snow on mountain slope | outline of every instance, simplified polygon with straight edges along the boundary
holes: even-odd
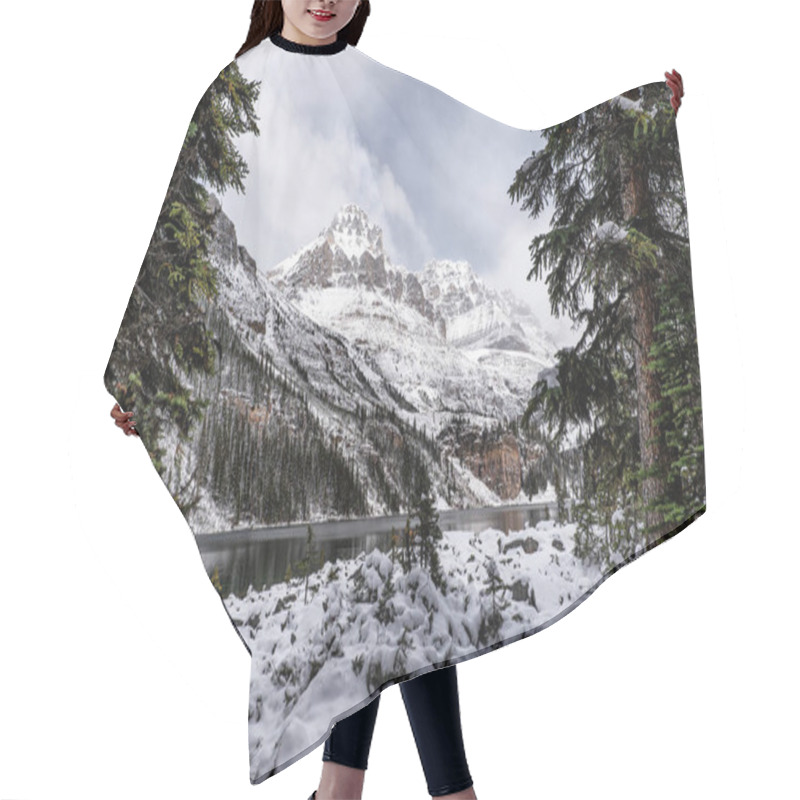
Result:
[[[556,347],[525,304],[514,300],[510,293],[489,287],[465,261],[431,260],[418,273],[393,263],[384,249],[382,232],[356,204],[345,205],[317,238],[264,275],[296,307],[315,322],[343,335],[359,350],[372,356],[388,380],[421,412],[462,411],[483,417],[512,419],[521,413],[540,370],[553,366]]]

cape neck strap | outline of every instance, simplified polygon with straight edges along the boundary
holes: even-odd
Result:
[[[315,45],[301,44],[288,39],[282,36],[279,32],[275,32],[270,37],[270,41],[276,46],[288,51],[312,55],[327,55],[340,52],[347,47],[347,40],[343,38],[327,44]]]

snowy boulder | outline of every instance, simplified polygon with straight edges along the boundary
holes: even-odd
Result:
[[[525,553],[530,554],[536,552],[539,547],[539,542],[530,536],[529,536],[524,539],[518,538],[506,544],[503,549],[504,554],[512,549],[521,547]]]
[[[297,594],[291,593],[283,596],[278,599],[272,613],[273,615],[279,613],[284,610],[291,607],[297,599]]]
[[[512,600],[519,602],[525,602],[534,607],[536,606],[534,591],[527,578],[522,578],[517,580],[511,585]]]
[[[521,579],[517,579],[511,587],[512,599],[515,601],[519,602],[527,600],[528,594],[528,581]]]

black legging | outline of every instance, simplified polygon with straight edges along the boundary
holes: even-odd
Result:
[[[461,791],[473,785],[466,758],[461,728],[456,665],[445,668],[437,669],[411,680],[403,681],[400,688],[426,779],[429,794],[434,797]],[[335,724],[324,746],[323,761],[330,761],[366,771],[380,697],[380,693],[370,704]]]

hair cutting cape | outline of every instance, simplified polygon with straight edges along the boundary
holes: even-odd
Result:
[[[706,510],[700,383],[684,184],[670,89],[663,80],[636,87],[545,130],[523,130],[492,119],[425,83],[382,65],[346,42],[306,47],[274,34],[224,67],[196,107],[104,375],[104,386],[133,417],[153,464],[194,534],[206,572],[251,659],[248,723],[251,784],[260,783],[323,744],[335,724],[396,683],[491,652],[541,631],[576,608],[612,573],[682,530]]]

